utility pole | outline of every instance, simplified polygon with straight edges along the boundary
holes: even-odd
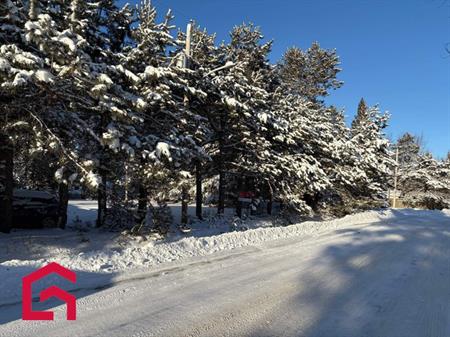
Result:
[[[399,154],[398,145],[396,148],[396,155],[395,164],[396,164],[394,172],[394,188],[393,199],[393,203],[392,207],[395,208],[396,208],[397,194],[397,188],[398,170],[398,160]]]
[[[182,187],[181,200],[182,203],[181,208],[181,225],[186,226],[188,222],[188,209],[189,197],[188,184],[183,182]],[[192,22],[187,23],[186,35],[186,39],[182,65],[183,68],[189,68],[190,64],[189,65],[192,54],[191,47],[192,23]],[[185,94],[184,99],[184,105],[188,109],[189,101],[187,94]]]

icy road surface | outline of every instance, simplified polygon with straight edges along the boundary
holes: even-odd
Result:
[[[406,210],[392,210],[393,216],[376,222],[352,223],[314,235],[285,238],[171,263],[166,263],[145,273],[129,275],[128,279],[103,287],[75,291],[78,298],[78,316],[75,322],[64,321],[64,306],[53,307],[56,319],[52,322],[38,322],[22,321],[11,313],[21,309],[19,304],[0,307],[1,324],[0,336],[109,336],[113,337],[136,336],[255,336],[386,337],[450,337],[450,217],[449,212]]]

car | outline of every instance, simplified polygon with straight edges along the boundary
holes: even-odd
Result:
[[[21,189],[15,189],[13,192],[13,227],[18,228],[39,228],[56,227],[58,222],[58,210],[59,206],[58,199],[53,194],[44,191]]]

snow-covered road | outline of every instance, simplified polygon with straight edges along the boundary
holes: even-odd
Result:
[[[149,271],[122,277],[120,281],[105,288],[78,289],[78,316],[75,322],[64,321],[65,307],[54,307],[56,320],[52,322],[35,322],[5,319],[0,327],[0,336],[118,336],[264,336],[379,337],[450,336],[450,214],[436,211],[394,210],[391,216],[375,222],[355,222],[312,235],[294,236],[163,264]],[[21,309],[19,304],[0,307],[1,316]]]

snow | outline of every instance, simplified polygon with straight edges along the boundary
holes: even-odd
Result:
[[[221,251],[256,245],[275,240],[311,235],[337,228],[341,226],[361,222],[372,222],[391,217],[392,213],[388,211],[383,212],[372,211],[323,222],[309,221],[294,225],[283,227],[265,227],[216,235],[209,235],[218,232],[215,227],[220,226],[219,231],[230,231],[228,221],[218,221],[206,228],[200,230],[194,225],[192,237],[176,236],[166,241],[133,239],[119,250],[116,246],[118,238],[116,233],[103,233],[95,230],[83,234],[88,242],[93,242],[88,251],[78,255],[74,254],[72,247],[64,250],[59,250],[57,255],[53,255],[43,258],[34,255],[30,260],[20,259],[20,265],[35,266],[44,265],[51,260],[64,265],[69,265],[76,270],[101,272],[105,271],[104,264],[108,265],[107,272],[114,272],[124,271],[130,268],[141,269],[155,266],[159,264],[195,256],[205,256]],[[70,227],[77,223],[88,223],[92,226],[95,222],[96,212],[96,201],[72,201],[69,209],[68,226]],[[9,266],[17,266],[18,260],[13,260],[2,264]],[[99,237],[112,243],[105,245]],[[171,205],[172,211],[177,205]],[[41,241],[40,245],[45,245],[45,241]],[[60,235],[59,230],[55,230],[56,234]],[[264,222],[258,226],[265,226]],[[82,228],[78,226],[75,230]],[[252,226],[251,221],[248,226]]]
[[[59,43],[60,42],[69,48],[70,51],[75,52],[77,48],[75,42],[70,38],[66,36],[62,36],[58,38]]]
[[[259,113],[258,116],[259,120],[264,124],[266,124],[268,120],[268,114],[264,112],[265,113]]]
[[[97,215],[97,202],[92,200],[70,200],[68,208],[68,221],[67,221],[69,228],[73,226],[75,222],[79,222],[84,227],[92,227],[95,223]]]
[[[15,87],[19,87],[25,85],[29,80],[33,73],[32,71],[28,71],[22,70],[17,73],[16,74],[12,83],[12,86]]]
[[[98,187],[101,182],[101,177],[96,174],[92,172],[89,172],[86,176],[84,180],[85,180],[87,184],[93,188]]]
[[[121,72],[129,79],[134,83],[138,83],[140,80],[140,79],[137,75],[125,68],[121,65],[119,65],[115,68]]]
[[[18,53],[14,55],[14,61],[21,65],[30,66],[32,66],[36,64],[37,63],[41,63],[38,57],[37,57],[30,53],[26,52],[21,52],[23,53]]]
[[[147,241],[130,243],[119,236],[113,240],[107,232],[74,232],[58,230],[48,230],[36,232],[22,231],[0,236],[1,257],[0,270],[3,282],[0,297],[0,336],[66,336],[68,324],[64,319],[65,307],[52,300],[44,307],[56,311],[56,320],[50,323],[21,321],[20,278],[42,264],[55,261],[77,270],[78,280],[76,287],[59,281],[60,285],[73,291],[78,299],[78,320],[71,325],[70,336],[127,336],[131,335],[150,336],[349,336],[448,336],[450,332],[448,324],[450,271],[448,264],[450,253],[450,218],[447,212],[406,209],[366,212],[331,221],[306,223],[276,228],[264,228],[200,238],[187,238],[172,242]],[[51,281],[47,279],[35,287],[34,292],[49,285]],[[103,256],[92,250],[93,246],[104,252]],[[151,252],[156,253],[160,261],[152,260]]]
[[[47,83],[51,83],[55,80],[52,78],[54,78],[52,74],[45,70],[39,70],[34,73],[35,78],[38,80],[38,81]]]
[[[155,151],[158,158],[160,158],[163,156],[169,159],[170,161],[171,157],[171,156],[168,143],[163,142],[158,142]]]
[[[113,82],[109,76],[105,74],[100,74],[97,79],[99,82],[107,85],[112,85],[113,83]]]
[[[63,176],[65,168],[63,167],[60,168],[55,171],[55,172],[54,176],[56,180],[56,181],[60,182],[63,181]]]
[[[226,97],[224,98],[226,105],[227,103],[227,106],[231,108],[235,108],[241,105],[240,104],[235,98],[230,97]]]
[[[11,69],[11,67],[9,63],[6,59],[0,57],[0,71],[7,72]]]
[[[143,110],[147,107],[147,103],[143,100],[144,99],[138,98],[135,103],[135,104],[137,108],[138,109],[142,111]]]
[[[147,66],[145,69],[143,76],[143,79],[152,78],[158,78],[162,76],[161,72],[159,69],[152,66]]]

